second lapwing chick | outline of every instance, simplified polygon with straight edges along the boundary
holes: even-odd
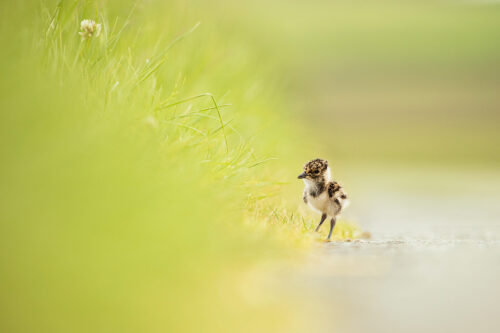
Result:
[[[303,194],[303,200],[307,205],[315,211],[321,214],[321,219],[315,231],[317,232],[328,216],[331,216],[330,225],[330,229],[327,240],[330,240],[337,218],[348,204],[347,196],[342,186],[337,182],[331,179],[331,170],[326,160],[316,159],[305,164],[304,171],[297,177],[304,181],[305,186]]]

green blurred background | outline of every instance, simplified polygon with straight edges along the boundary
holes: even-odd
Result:
[[[248,42],[263,45],[263,56],[274,59],[274,65],[286,84],[289,104],[295,113],[290,113],[296,120],[310,125],[337,159],[348,159],[360,163],[378,162],[487,165],[496,165],[500,156],[498,148],[498,106],[500,45],[496,42],[500,35],[499,6],[491,1],[374,1],[258,1],[246,5],[239,3],[224,13],[234,19],[229,23],[249,33]],[[238,8],[246,14],[235,17]]]

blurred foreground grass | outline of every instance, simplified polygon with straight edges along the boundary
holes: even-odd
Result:
[[[242,285],[241,275],[262,258],[275,259],[298,254],[296,248],[308,243],[308,237],[296,237],[311,229],[311,221],[296,211],[301,193],[288,190],[303,162],[304,143],[298,139],[298,130],[280,117],[284,106],[279,86],[255,51],[218,26],[204,7],[178,1],[166,3],[159,1],[47,1],[42,5],[30,1],[2,2],[0,13],[2,55],[0,63],[0,146],[2,157],[0,177],[0,229],[1,265],[0,330],[4,332],[124,332],[236,331],[240,332],[301,330],[299,307],[291,297],[256,303],[247,299],[253,285]],[[78,34],[82,19],[91,19],[102,25],[100,34],[82,40]],[[357,231],[340,225],[336,237],[353,237]]]

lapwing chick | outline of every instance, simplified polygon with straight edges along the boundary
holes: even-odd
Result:
[[[315,211],[321,214],[321,219],[315,230],[317,232],[328,216],[331,216],[330,225],[330,229],[327,240],[330,240],[337,218],[343,210],[348,204],[347,196],[340,184],[331,179],[331,171],[326,160],[316,159],[305,164],[304,171],[297,177],[304,181],[305,186],[303,194],[303,201]]]

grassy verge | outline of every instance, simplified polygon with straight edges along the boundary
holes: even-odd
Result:
[[[288,331],[296,327],[295,304],[284,300],[254,304],[247,300],[239,277],[254,263],[263,258],[289,256],[311,230],[311,221],[297,211],[300,184],[290,183],[303,161],[303,147],[294,128],[283,120],[283,99],[267,68],[248,46],[226,38],[210,15],[182,2],[72,1],[48,2],[42,6],[26,1],[2,4],[2,58],[0,143],[3,159],[1,170],[1,322],[2,331],[92,332],[129,331]],[[81,20],[90,19],[101,25],[99,35],[78,36]],[[339,238],[350,229],[339,227]],[[206,23],[198,24],[200,18],[206,18]]]

